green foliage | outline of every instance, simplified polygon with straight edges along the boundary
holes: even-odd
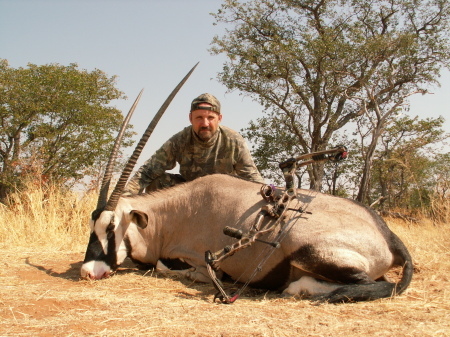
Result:
[[[449,210],[450,212],[450,199],[448,195],[450,188],[450,153],[443,154],[439,154],[435,156],[434,164],[432,170],[432,179],[434,179],[434,192],[431,201],[431,205],[429,215],[438,222],[445,223],[449,223],[450,221]]]
[[[278,168],[279,163],[284,161],[298,153],[301,152],[301,148],[296,144],[296,138],[293,133],[289,123],[284,119],[282,115],[271,113],[269,118],[262,118],[257,120],[257,122],[251,122],[249,127],[242,131],[245,137],[252,141],[252,152],[257,166],[265,177],[279,184],[284,181],[282,171]]]
[[[375,151],[373,164],[370,174],[371,178],[368,185],[368,195],[367,200],[369,204],[382,197],[376,207],[387,209],[407,209],[413,212],[421,211],[426,213],[430,208],[440,176],[444,176],[449,169],[438,163],[442,161],[438,144],[442,144],[449,136],[443,129],[444,118],[440,117],[421,120],[416,117],[403,116],[393,120],[386,128]],[[361,176],[362,168],[354,172],[357,176]],[[364,153],[364,149],[359,148],[360,153]]]
[[[114,135],[122,123],[123,117],[119,110],[108,105],[112,100],[124,98],[123,93],[115,88],[115,77],[109,77],[103,72],[97,69],[90,72],[78,69],[76,63],[66,66],[51,64],[39,66],[30,63],[27,68],[10,68],[6,60],[0,60],[0,119],[2,127],[0,131],[0,154],[1,182],[4,187],[16,184],[24,174],[36,171],[43,175],[46,179],[61,183],[68,181],[81,179],[96,164],[106,161],[110,149],[114,141]]]
[[[223,37],[214,37],[211,53],[216,54],[225,54],[228,58],[217,78],[231,90],[237,89],[261,103],[266,109],[265,116],[252,123],[248,130],[249,135],[258,139],[254,154],[259,163],[264,163],[265,159],[259,156],[271,155],[263,148],[269,144],[277,144],[282,147],[285,141],[288,153],[298,146],[299,152],[311,152],[328,148],[335,134],[365,115],[368,126],[373,129],[372,145],[365,154],[365,174],[370,171],[375,148],[387,122],[396,118],[394,114],[410,95],[417,93],[425,93],[428,85],[437,83],[441,67],[448,67],[450,54],[448,36],[449,4],[447,0],[429,0],[425,1],[395,0],[368,1],[364,0],[256,0],[246,1],[226,0],[221,9],[214,15],[216,22],[225,24],[229,27]],[[308,173],[313,186],[319,186],[324,174],[324,165],[315,165]],[[271,125],[271,131],[267,133],[267,125]],[[367,188],[366,181],[361,188]]]

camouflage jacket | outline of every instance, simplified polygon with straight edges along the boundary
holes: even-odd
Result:
[[[128,183],[125,190],[126,195],[130,193],[134,194],[138,193],[168,170],[174,169],[177,163],[180,165],[180,174],[186,181],[190,181],[202,176],[215,173],[233,174],[254,182],[264,183],[264,180],[255,165],[248,148],[245,139],[237,132],[225,126],[219,126],[217,131],[213,137],[206,142],[200,140],[196,134],[192,131],[192,126],[188,126],[165,142],[160,149],[156,151],[152,157],[142,166]]]

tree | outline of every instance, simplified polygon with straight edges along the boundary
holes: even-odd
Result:
[[[287,125],[286,129],[280,129],[279,126],[285,116],[271,112],[268,118],[263,118],[259,119],[255,122],[251,121],[249,127],[245,130],[243,130],[244,136],[252,141],[252,150],[255,162],[262,174],[267,178],[279,184],[283,184],[284,178],[283,174],[278,164],[294,156],[294,154],[300,152],[301,148],[296,143],[295,131]],[[299,188],[302,184],[302,179],[299,179]],[[298,175],[303,176],[302,172]]]
[[[449,137],[442,128],[444,122],[444,118],[430,118],[423,120],[403,116],[388,126],[384,135],[382,136],[374,156],[376,160],[372,170],[372,180],[369,184],[369,199],[381,196],[383,200],[380,205],[385,204],[386,208],[421,209],[429,208],[430,196],[433,195],[437,179],[434,173],[436,162],[435,158],[439,158],[434,149],[436,145]]]
[[[410,0],[254,0],[242,2],[235,0],[226,0],[219,11],[214,15],[217,24],[224,23],[232,26],[223,37],[215,36],[211,52],[216,55],[223,53],[228,58],[217,78],[231,90],[239,89],[244,95],[250,96],[264,106],[266,117],[260,119],[249,128],[252,134],[262,139],[266,138],[264,126],[275,116],[277,121],[271,134],[281,136],[270,141],[282,146],[288,129],[302,153],[322,150],[328,147],[333,135],[364,115],[372,121],[372,142],[366,155],[365,174],[371,170],[374,149],[385,126],[408,97],[415,93],[425,93],[428,85],[437,83],[441,67],[449,67],[448,21],[449,15],[449,5],[447,0],[430,0],[426,1]],[[324,173],[324,164],[315,164],[309,171],[311,188],[319,187]],[[265,153],[262,148],[266,142],[259,142],[256,146],[255,156]],[[358,198],[363,200],[367,186],[365,177]]]
[[[270,180],[278,184],[282,185],[284,181],[283,173],[279,167],[279,163],[293,157],[297,154],[302,152],[302,148],[298,144],[297,131],[295,127],[295,123],[286,122],[286,115],[270,111],[265,118],[258,118],[256,122],[251,121],[250,126],[242,131],[244,136],[252,141],[252,151],[256,164],[263,175]],[[351,165],[355,165],[352,157],[344,162],[339,162],[339,167],[335,166],[326,172],[330,165],[324,164],[324,176],[327,181],[328,190],[333,195],[337,188],[337,177]],[[297,179],[297,187],[301,188],[310,184],[308,172],[312,168],[308,165],[299,168],[296,173]],[[332,139],[333,144],[345,144],[350,148],[354,149],[353,143],[345,134],[337,140],[335,136]],[[339,189],[344,188],[340,185]],[[280,125],[284,126],[282,129]]]
[[[450,200],[449,196],[450,180],[450,153],[445,154],[440,154],[436,156],[434,165],[431,177],[435,182],[434,186],[435,188],[434,193],[432,199],[430,210],[430,214],[435,221],[448,224],[450,220]]]
[[[121,124],[123,117],[119,110],[108,105],[112,100],[124,98],[123,93],[115,88],[115,77],[109,77],[103,72],[97,69],[90,72],[78,69],[76,63],[65,66],[54,64],[38,66],[30,63],[27,68],[11,68],[6,60],[0,60],[0,119],[2,127],[0,131],[0,197],[5,197],[7,190],[17,184],[27,171],[36,171],[46,179],[63,184],[70,179],[80,179],[85,175],[87,170],[95,164],[106,160],[114,140],[114,136]]]

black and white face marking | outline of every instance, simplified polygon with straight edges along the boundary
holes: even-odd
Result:
[[[138,210],[133,210],[126,203],[118,205],[115,211],[102,211],[97,210],[92,213],[90,224],[91,233],[86,253],[84,262],[81,269],[81,277],[96,280],[107,277],[120,265],[129,254],[131,250],[126,244],[125,234],[131,222],[142,229],[146,227],[148,223],[148,215]]]
[[[114,212],[108,211],[98,212],[94,210],[90,223],[91,233],[83,264],[81,270],[81,277],[95,280],[107,277],[117,268],[116,241],[116,237],[114,219],[115,221]]]

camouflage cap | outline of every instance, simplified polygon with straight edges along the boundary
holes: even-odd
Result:
[[[205,93],[200,95],[193,100],[191,104],[191,112],[195,110],[201,109],[204,110],[208,110],[216,112],[220,114],[221,112],[221,108],[220,103],[215,96],[212,95],[208,93]],[[198,106],[202,103],[208,103],[212,105],[211,107],[204,107]]]

